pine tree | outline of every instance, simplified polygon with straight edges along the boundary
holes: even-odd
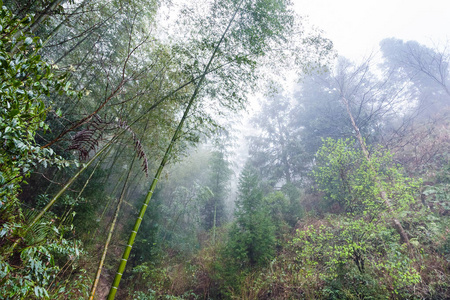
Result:
[[[231,249],[234,261],[242,267],[262,265],[266,263],[274,256],[275,248],[275,227],[269,213],[269,209],[264,199],[262,191],[259,185],[259,179],[254,169],[247,165],[242,172],[239,181],[239,197],[236,204],[237,208],[235,213],[236,221],[230,232],[230,241],[229,245]]]

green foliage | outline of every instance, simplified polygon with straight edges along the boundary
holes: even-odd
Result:
[[[193,279],[195,279],[195,268],[189,264],[177,264],[169,265],[168,263],[174,263],[169,256],[164,256],[164,263],[158,264],[150,262],[146,262],[133,268],[132,273],[128,287],[131,295],[132,294],[139,299],[197,299],[197,296],[189,290],[191,286],[194,286]]]
[[[49,299],[61,299],[65,297],[69,291],[74,298],[79,297],[86,297],[89,289],[89,284],[84,270],[78,265],[80,256],[84,254],[79,241],[75,240],[68,240],[63,237],[66,231],[71,228],[57,227],[53,220],[39,222],[30,231],[23,241],[27,246],[22,248],[20,253],[14,252],[11,257],[2,256],[0,260],[1,269],[0,278],[2,284],[0,288],[0,294],[5,296],[1,299]],[[2,230],[0,234],[0,238],[4,238],[4,235],[12,230],[7,224],[3,224]],[[64,273],[68,272],[74,275],[70,281],[64,279]]]
[[[396,210],[400,210],[405,209],[407,205],[414,202],[414,195],[418,189],[418,182],[414,180],[404,177],[399,170],[393,163],[391,153],[379,151],[372,151],[370,159],[370,165],[360,150],[356,149],[356,144],[352,139],[340,140],[336,141],[328,137],[316,155],[316,167],[313,173],[317,182],[319,190],[325,193],[325,197],[333,203],[337,203],[348,213],[355,215],[362,215],[374,217],[378,216],[386,208],[380,195],[381,187],[385,193]],[[381,186],[377,187],[376,182],[376,178],[382,179]]]
[[[70,86],[64,75],[60,76],[56,75],[49,64],[45,63],[36,52],[42,46],[39,38],[23,34],[24,29],[32,21],[29,16],[19,20],[3,5],[0,11],[0,82],[0,136],[2,147],[0,154],[0,216],[2,228],[0,235],[1,241],[1,255],[0,294],[6,299],[25,299],[45,298],[58,299],[64,297],[69,289],[73,298],[85,296],[88,288],[84,274],[80,277],[75,276],[71,282],[64,282],[62,275],[70,269],[72,274],[85,272],[76,265],[82,252],[79,241],[65,239],[65,232],[71,232],[72,227],[61,224],[57,226],[54,218],[43,219],[30,228],[27,235],[18,240],[19,248],[11,253],[9,249],[11,241],[15,241],[22,230],[26,228],[28,220],[32,220],[36,214],[22,208],[17,196],[20,191],[20,184],[25,183],[23,179],[36,169],[55,164],[59,167],[67,167],[69,163],[56,156],[52,149],[42,149],[35,143],[35,136],[38,130],[49,130],[46,120],[50,108],[47,96],[54,93],[64,93],[71,96],[76,95],[70,90]],[[60,115],[59,109],[54,113]]]
[[[193,299],[199,299],[198,296],[192,293],[188,292],[181,296],[174,296],[170,295],[158,296],[156,292],[156,291],[149,289],[146,293],[138,291],[133,294],[133,299],[136,300],[172,300]]]
[[[301,197],[301,193],[299,189],[294,185],[288,183],[282,186],[281,190],[287,199],[288,203],[284,210],[284,219],[290,227],[294,227],[299,220],[304,216],[305,212],[300,202]]]
[[[447,164],[439,171],[436,177],[436,183],[433,185],[425,186],[423,193],[426,199],[427,205],[435,207],[434,208],[442,213],[446,212],[450,212],[450,164]]]
[[[161,293],[162,291],[169,290],[172,282],[167,271],[164,267],[158,267],[157,265],[150,262],[146,262],[133,268],[132,274],[132,280],[135,282],[131,286],[135,289],[143,285],[147,287],[151,291]]]
[[[229,245],[233,256],[233,260],[238,264],[239,268],[244,268],[257,265],[260,266],[266,265],[273,257],[275,253],[274,244],[275,246],[275,228],[269,213],[269,207],[259,186],[259,178],[252,167],[247,166],[243,171],[239,179],[239,197],[237,202],[235,215],[236,221],[230,232],[230,238]]]
[[[39,166],[45,167],[56,162],[61,166],[66,166],[70,164],[55,157],[52,149],[42,149],[36,145],[34,138],[38,129],[47,130],[48,126],[45,122],[46,116],[50,109],[44,98],[51,93],[60,93],[73,94],[70,90],[70,85],[63,76],[57,76],[52,70],[50,65],[45,62],[36,53],[40,46],[39,38],[21,34],[22,30],[31,22],[31,18],[18,19],[3,5],[0,12],[0,77],[1,81],[0,88],[0,139],[2,143],[2,150],[0,154],[0,212],[3,216],[5,211],[17,205],[16,195],[19,190],[19,185],[28,174]],[[55,114],[60,114],[59,109]],[[11,218],[13,214],[6,219]]]
[[[383,178],[382,186],[398,212],[404,211],[414,200],[414,193],[417,189],[417,183],[404,177],[392,163],[391,156],[379,151],[372,151],[371,166],[361,152],[355,148],[355,142],[349,139],[336,141],[327,138],[317,153],[314,174],[319,189],[332,204],[338,205],[334,212],[341,210],[347,212],[341,217],[329,218],[328,222],[316,226],[312,225],[298,232],[292,243],[297,255],[296,260],[299,264],[298,271],[303,278],[315,281],[316,287],[322,285],[321,296],[333,299],[360,297],[369,298],[376,294],[387,295],[392,291],[397,294],[419,282],[421,278],[404,248],[392,239],[392,233],[387,225],[386,216],[382,213],[387,209],[380,196],[380,189],[375,183],[376,178]],[[383,273],[383,281],[374,280]]]
[[[274,222],[274,224],[277,229],[283,226],[283,223],[285,223],[285,216],[289,213],[288,208],[289,210],[289,200],[281,191],[277,191],[267,195],[264,199],[263,203],[267,206],[270,216]]]
[[[397,243],[384,239],[383,235],[387,228],[379,223],[368,223],[361,220],[356,222],[351,219],[330,218],[328,224],[321,224],[317,226],[311,225],[303,230],[299,230],[296,236],[292,241],[292,246],[296,253],[297,270],[306,282],[310,281],[311,287],[323,286],[320,291],[323,297],[330,299],[348,299],[365,297],[363,299],[378,299],[395,295],[420,282],[421,278],[412,261],[408,257],[406,249]],[[388,238],[393,234],[389,231]]]

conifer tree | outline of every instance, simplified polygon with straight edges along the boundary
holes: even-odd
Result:
[[[237,206],[235,214],[236,221],[230,233],[230,245],[235,263],[241,264],[241,267],[263,265],[273,257],[275,248],[275,227],[269,213],[269,209],[264,199],[262,191],[259,185],[259,179],[255,170],[247,165],[242,172],[239,181],[239,197],[236,204]]]

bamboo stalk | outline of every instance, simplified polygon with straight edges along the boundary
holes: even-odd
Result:
[[[93,300],[95,295],[96,291],[100,278],[102,270],[108,249],[115,227],[123,200],[124,198],[126,189],[130,176],[136,157],[135,154],[131,163],[127,176],[125,180],[117,206],[115,212],[114,217],[109,230],[106,242],[105,243],[101,259],[98,266],[95,279],[91,289],[91,294],[89,300]]]
[[[37,223],[42,217],[52,206],[59,198],[71,185],[92,163],[94,161],[111,145],[112,141],[111,141],[101,149],[85,164],[79,170],[64,186],[49,202],[33,220],[28,226],[11,247],[7,253],[7,255],[13,252],[19,243],[22,238],[26,235],[33,225]]]
[[[220,46],[224,39],[226,34],[230,28],[233,21],[243,1],[242,0],[237,7],[234,13],[213,52],[198,82],[181,119],[172,138],[172,139],[167,148],[164,156],[156,173],[144,202],[141,208],[137,219],[129,237],[127,245],[125,249],[109,293],[107,299],[112,300],[114,299],[128,260],[136,236],[148,205],[151,199],[157,183],[171,153],[173,147],[181,132],[182,128],[197,95],[208,71]]]
[[[98,161],[90,175],[83,186],[83,187],[78,194],[75,200],[75,204],[81,196],[91,179],[95,172],[97,168],[100,164],[102,161],[103,160],[98,160]],[[68,211],[64,214],[62,219],[58,228],[61,226],[68,216],[74,205],[72,205]]]

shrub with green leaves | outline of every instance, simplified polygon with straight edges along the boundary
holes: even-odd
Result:
[[[52,93],[74,93],[69,90],[70,86],[64,75],[56,76],[49,64],[43,61],[37,52],[41,45],[40,39],[24,34],[26,27],[32,20],[31,18],[18,19],[0,2],[0,137],[1,146],[0,157],[0,213],[5,220],[5,210],[12,206],[17,205],[16,195],[19,191],[19,186],[27,175],[39,165],[45,167],[56,162],[63,163],[56,157],[52,149],[44,149],[36,145],[34,137],[39,129],[47,130],[48,126],[45,122],[47,114],[50,109],[47,97]]]
[[[310,277],[316,288],[321,287],[321,296],[332,299],[353,298],[375,299],[374,295],[384,295],[388,297],[400,294],[421,280],[420,276],[406,250],[395,238],[386,211],[385,203],[380,195],[382,188],[393,205],[395,213],[402,213],[414,200],[414,195],[418,188],[418,183],[403,176],[398,168],[393,164],[390,153],[372,150],[370,165],[368,161],[357,148],[357,144],[351,139],[341,140],[326,139],[316,155],[316,166],[314,174],[318,188],[331,204],[338,203],[344,213],[331,215],[325,223],[318,226],[310,226],[298,231],[297,235],[292,242],[298,264],[298,272],[307,282]],[[375,180],[380,180],[379,186]]]
[[[74,240],[68,240],[62,237],[72,228],[68,226],[57,226],[52,218],[47,221],[42,221],[34,225],[25,237],[20,251],[11,253],[3,251],[0,261],[0,299],[64,299],[69,290],[74,299],[86,297],[89,289],[89,283],[84,271],[79,265],[79,259],[83,252],[80,241]],[[6,234],[14,229],[9,227],[9,223],[5,223],[0,233],[0,238],[4,239]],[[63,276],[70,273],[71,281],[63,280]]]
[[[370,165],[361,151],[357,149],[357,145],[353,139],[335,140],[329,138],[324,141],[323,145],[316,154],[316,166],[313,173],[319,190],[325,194],[325,198],[333,203],[337,203],[348,213],[355,215],[377,216],[387,209],[380,195],[381,189],[385,191],[395,210],[399,211],[406,208],[408,204],[414,202],[414,194],[418,191],[419,181],[404,177],[398,167],[394,165],[391,154],[386,151],[372,149]],[[380,179],[380,187],[376,183],[376,179]]]
[[[24,210],[18,197],[21,184],[25,184],[24,178],[37,168],[55,164],[59,167],[67,166],[68,162],[55,155],[54,150],[39,147],[35,141],[35,136],[38,130],[49,130],[46,123],[47,113],[51,110],[49,97],[53,93],[64,93],[73,95],[64,75],[56,75],[49,64],[42,60],[37,51],[41,45],[39,38],[26,34],[27,27],[33,20],[29,17],[18,19],[0,2],[0,171],[0,254],[0,298],[7,299],[61,298],[66,296],[69,289],[73,299],[85,296],[88,287],[86,278],[77,264],[81,253],[80,243],[75,240],[68,241],[65,237],[65,232],[71,232],[70,227],[63,224],[57,225],[55,216],[47,216],[29,228],[27,222],[35,216],[37,212]],[[70,283],[64,280],[57,282],[64,274],[76,275]],[[18,248],[11,247],[12,242],[17,242]]]
[[[407,250],[391,238],[394,233],[381,223],[373,222],[367,223],[362,220],[354,221],[350,218],[335,217],[328,220],[327,224],[311,225],[302,230],[298,231],[291,244],[291,250],[296,252],[297,272],[304,289],[308,291],[315,290],[314,296],[328,299],[377,299],[395,297],[402,294],[407,296],[408,289],[421,281],[420,275],[416,269],[413,260],[409,259]]]

